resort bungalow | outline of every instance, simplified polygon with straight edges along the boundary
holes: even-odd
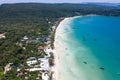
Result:
[[[43,51],[44,48],[42,46],[38,46],[38,51],[40,51],[38,52]]]
[[[26,60],[28,61],[31,60],[35,60],[37,58],[35,57],[30,57]]]
[[[44,71],[50,70],[49,69],[49,63],[48,59],[44,58],[38,58],[38,61],[40,61],[41,70]]]
[[[30,65],[35,64],[37,63],[37,60],[31,60],[33,61],[28,61],[26,62],[28,66],[32,66]]]

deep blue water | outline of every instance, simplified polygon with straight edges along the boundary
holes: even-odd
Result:
[[[111,78],[111,80],[120,80],[120,17],[116,17],[100,16],[85,16],[83,17],[79,17],[72,20],[72,23],[71,27],[73,31],[73,36],[76,40],[78,42],[82,43],[82,45],[83,45],[91,51],[92,55],[94,55],[99,62],[101,64],[97,64],[98,71],[99,70],[104,72],[102,73],[107,77],[108,74]],[[76,61],[79,63],[81,59],[80,60],[81,56],[77,54],[76,55]],[[87,61],[87,64],[92,63],[92,62]],[[100,67],[104,68],[104,70],[101,70]],[[94,65],[93,68],[90,68],[94,70]],[[84,57],[86,57],[85,55]],[[77,47],[76,48],[77,50]]]

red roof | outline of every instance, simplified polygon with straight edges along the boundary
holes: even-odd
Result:
[[[42,46],[38,46],[38,50],[43,50],[43,47]]]

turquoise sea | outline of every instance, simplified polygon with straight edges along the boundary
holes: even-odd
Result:
[[[71,18],[60,24],[62,24],[60,27],[65,29],[58,33],[64,36],[64,37],[59,37],[57,38],[59,43],[58,42],[58,46],[61,41],[62,45],[67,45],[64,52],[60,51],[62,52],[64,57],[61,57],[60,64],[60,65],[64,65],[64,67],[60,69],[59,74],[61,75],[60,80],[102,80],[120,80],[120,17],[102,16],[96,15],[92,15],[94,16],[83,16]]]

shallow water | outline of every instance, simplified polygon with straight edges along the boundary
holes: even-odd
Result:
[[[59,78],[59,80],[120,80],[120,74],[119,76],[120,70],[120,27],[120,17],[115,17],[97,16],[86,16],[82,17],[78,17],[66,19],[58,26],[56,34],[55,43],[56,45],[55,46],[59,53],[59,66],[60,66],[58,70]],[[58,48],[61,47],[60,49]]]

